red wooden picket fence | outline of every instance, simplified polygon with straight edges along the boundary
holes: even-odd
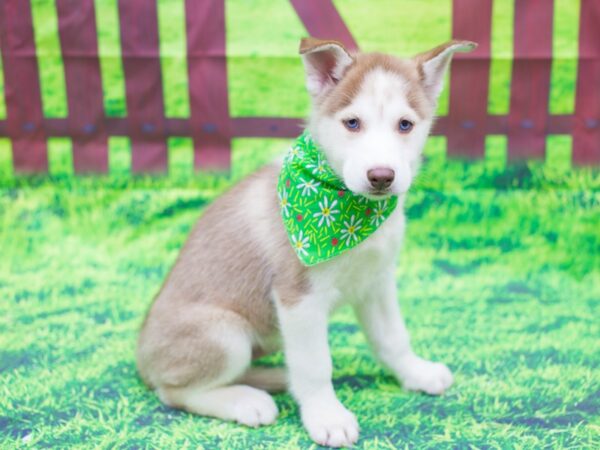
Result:
[[[118,3],[128,116],[119,118],[106,116],[103,105],[94,0],[56,0],[61,48],[63,56],[69,115],[65,119],[45,118],[42,111],[39,76],[30,5],[28,0],[0,0],[0,41],[4,72],[7,119],[0,121],[0,136],[8,136],[12,142],[14,168],[17,173],[48,171],[47,137],[72,137],[74,169],[78,173],[108,171],[108,136],[128,136],[132,143],[132,171],[137,172],[158,172],[167,170],[167,138],[171,136],[192,137],[194,144],[194,167],[199,168],[227,168],[230,163],[231,137],[293,137],[299,133],[301,118],[233,117],[229,115],[225,39],[225,0],[185,0],[190,117],[181,119],[165,118],[159,51],[156,2],[145,0],[122,0]],[[491,115],[487,113],[490,63],[492,0],[453,0],[452,36],[479,42],[479,47],[472,53],[457,55],[451,69],[449,114],[439,119],[432,133],[446,136],[449,156],[476,158],[483,157],[486,135],[497,134],[508,136],[508,158],[544,158],[546,135],[551,134],[572,134],[573,140],[572,161],[577,164],[600,164],[600,0],[581,0],[578,66],[574,115],[550,115],[548,110],[552,49],[553,1],[515,0],[514,47],[510,107],[508,115]],[[331,0],[289,0],[309,33],[317,37],[338,39],[351,49],[359,47]]]

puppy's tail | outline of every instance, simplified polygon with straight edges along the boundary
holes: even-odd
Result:
[[[288,388],[287,371],[283,368],[251,367],[238,381],[239,383],[244,384],[273,393],[281,392],[285,392]]]

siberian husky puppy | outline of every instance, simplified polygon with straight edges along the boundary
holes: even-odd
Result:
[[[432,124],[445,73],[454,52],[474,49],[474,42],[452,41],[409,59],[380,54],[351,53],[336,41],[303,38],[300,49],[306,72],[306,85],[312,100],[312,112],[299,145],[311,145],[318,157],[340,180],[339,198],[319,203],[320,213],[311,214],[321,228],[340,226],[341,239],[333,238],[326,243],[329,257],[324,258],[320,244],[308,235],[292,235],[286,221],[304,219],[302,206],[290,212],[286,188],[298,187],[299,195],[319,194],[321,181],[308,180],[281,189],[282,162],[268,166],[238,184],[204,210],[145,319],[138,342],[137,359],[140,375],[166,405],[255,427],[275,422],[278,410],[268,391],[288,389],[299,404],[303,424],[311,438],[318,444],[336,447],[353,445],[360,435],[357,419],[337,398],[332,383],[332,365],[327,334],[328,316],[335,307],[350,303],[378,359],[392,372],[404,388],[434,395],[442,394],[454,381],[447,366],[424,359],[413,353],[398,304],[395,273],[397,257],[405,229],[403,200],[420,166],[421,153]],[[287,369],[251,368],[253,358],[283,348]],[[390,205],[392,198],[395,203],[381,220],[369,220],[370,208],[360,210],[362,204]],[[339,217],[344,194],[353,200],[357,209],[352,219]],[[368,237],[357,243],[354,231],[368,228]],[[315,260],[307,262],[308,251],[315,250]],[[347,245],[347,251],[338,251],[337,246]]]

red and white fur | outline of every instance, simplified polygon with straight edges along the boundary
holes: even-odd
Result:
[[[447,366],[421,358],[412,351],[408,334],[398,306],[395,270],[405,226],[403,200],[420,165],[421,153],[431,126],[444,75],[454,52],[474,49],[472,42],[453,41],[407,60],[379,54],[351,54],[340,43],[309,38],[302,41],[301,51],[313,106],[307,127],[324,152],[328,161],[351,191],[372,198],[400,197],[396,210],[367,241],[331,260],[308,268],[301,265],[289,243],[282,224],[276,190],[279,165],[274,164],[249,177],[209,206],[198,222],[150,310],[141,331],[137,353],[140,375],[165,404],[199,414],[256,426],[274,422],[279,411],[268,392],[287,388],[298,402],[304,427],[316,443],[336,447],[353,445],[359,437],[358,419],[337,399],[332,383],[332,365],[327,336],[328,316],[341,304],[351,304],[376,355],[405,388],[437,395],[448,389],[454,380]],[[251,367],[252,358],[283,348],[288,371]],[[380,181],[383,172],[387,181]]]

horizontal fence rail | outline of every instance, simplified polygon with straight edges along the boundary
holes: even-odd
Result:
[[[15,173],[44,172],[48,170],[47,137],[70,137],[73,143],[73,165],[76,173],[108,171],[108,138],[112,136],[129,137],[132,148],[132,172],[164,172],[168,164],[167,138],[176,136],[193,138],[195,168],[228,168],[231,160],[231,139],[235,137],[295,137],[301,129],[302,118],[258,117],[230,117],[228,98],[224,0],[201,1],[185,0],[185,25],[190,114],[188,118],[165,118],[164,85],[161,73],[157,9],[155,1],[137,0],[119,0],[118,9],[127,111],[126,117],[107,117],[104,108],[94,0],[55,0],[69,114],[64,118],[47,118],[43,115],[39,72],[30,2],[23,0],[0,0],[0,48],[5,88],[6,120],[0,120],[0,136],[11,138]],[[480,158],[484,156],[486,135],[507,135],[509,159],[541,158],[545,156],[546,135],[570,133],[573,137],[572,161],[577,164],[600,164],[600,0],[580,0],[579,54],[574,114],[554,115],[548,113],[552,56],[553,1],[514,0],[514,52],[509,113],[505,115],[488,114],[493,0],[453,0],[452,36],[479,42],[479,47],[470,54],[457,54],[451,68],[448,116],[439,117],[432,134],[446,136],[449,156]],[[338,39],[351,49],[358,49],[359,45],[342,19],[331,0],[290,0],[291,5],[309,33],[317,37]]]

